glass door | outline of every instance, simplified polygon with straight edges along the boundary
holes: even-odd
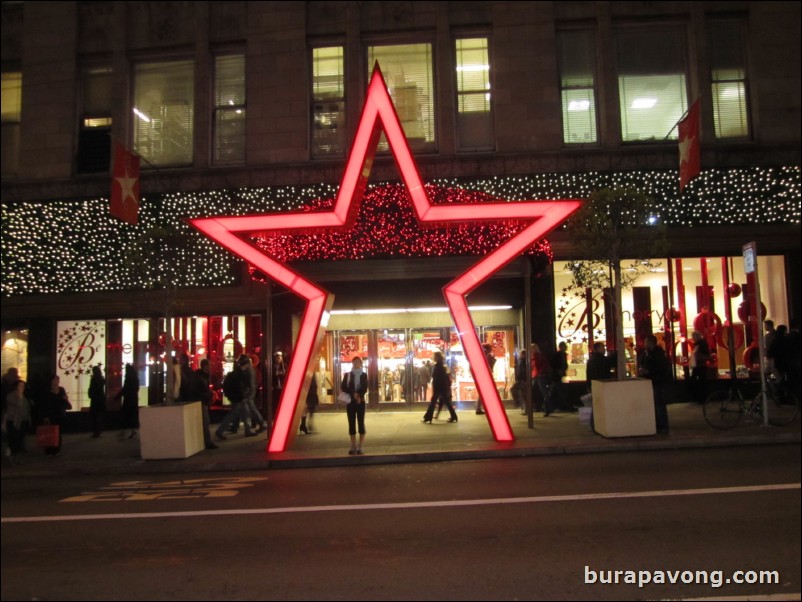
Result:
[[[377,332],[377,354],[379,403],[404,404],[412,400],[413,376],[408,369],[407,360],[408,345],[406,330],[386,330]]]
[[[497,390],[502,401],[512,400],[511,390],[514,383],[515,371],[515,337],[516,329],[512,327],[483,327],[483,336],[480,340],[485,344],[490,344],[493,356],[496,360],[492,371]]]
[[[467,405],[475,402],[478,398],[478,394],[470,368],[470,366],[458,335],[455,328],[450,328],[449,333],[448,347],[446,358],[446,363],[450,373],[452,381],[452,400],[459,402],[463,402]]]
[[[504,401],[512,399],[511,389],[514,381],[515,348],[517,328],[509,325],[509,327],[482,327],[478,329],[479,340],[483,344],[490,344],[495,360],[492,373],[500,398]],[[455,399],[468,405],[477,401],[478,397],[478,391],[467,359],[456,331],[452,328],[449,333],[449,341],[447,357],[447,363],[451,373]]]
[[[317,388],[318,399],[321,407],[333,407],[335,402],[335,392],[334,376],[332,371],[335,364],[334,341],[334,337],[332,332],[326,332],[321,346],[313,363],[314,379],[313,383]]]
[[[412,334],[412,343],[413,399],[417,402],[424,402],[431,399],[432,393],[432,372],[434,365],[434,353],[438,351],[445,353],[446,349],[446,343],[442,329],[415,330]]]

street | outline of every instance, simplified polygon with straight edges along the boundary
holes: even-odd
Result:
[[[204,474],[5,479],[2,483],[2,599],[80,600],[159,599],[499,600],[534,599],[650,599],[766,595],[800,597],[800,445],[785,445],[525,458],[462,462]]]

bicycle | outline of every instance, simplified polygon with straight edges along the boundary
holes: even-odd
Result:
[[[703,408],[704,417],[710,426],[719,430],[727,430],[735,427],[744,415],[762,422],[763,418],[762,393],[758,393],[755,398],[745,397],[742,391],[743,386],[734,381],[726,390],[719,390],[714,392],[705,400]],[[800,407],[799,400],[789,387],[787,379],[772,374],[767,380],[766,396],[768,415],[768,422],[773,426],[784,426],[794,421],[799,413]]]

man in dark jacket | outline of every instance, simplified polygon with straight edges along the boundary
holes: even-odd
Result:
[[[546,403],[547,414],[552,412],[555,407],[565,411],[576,411],[576,408],[571,405],[568,401],[563,381],[567,374],[568,366],[567,343],[563,341],[559,343],[557,351],[551,356],[552,380],[551,394]],[[549,403],[551,403],[552,410],[549,409]]]
[[[605,354],[605,344],[602,342],[596,342],[587,362],[586,375],[588,390],[591,390],[591,384],[593,380],[603,380],[610,379],[612,375],[610,360]]]
[[[191,387],[191,397],[195,400],[200,400],[202,404],[203,432],[204,440],[206,449],[215,449],[218,447],[212,442],[209,430],[210,424],[209,408],[212,401],[212,393],[210,389],[210,368],[208,359],[203,359],[200,363],[200,368],[193,372]]]
[[[641,358],[640,369],[640,375],[652,381],[657,433],[668,434],[669,428],[666,401],[666,388],[671,380],[671,367],[663,349],[658,346],[656,337],[648,334],[645,339],[645,350]]]
[[[227,413],[222,422],[218,427],[215,434],[218,439],[225,440],[226,438],[222,433],[233,424],[239,424],[240,419],[244,421],[246,437],[256,436],[256,433],[251,430],[250,421],[250,413],[244,403],[242,403],[245,397],[247,385],[245,381],[246,375],[236,364],[232,371],[226,375],[223,385],[224,395],[228,398],[232,405],[232,409]]]

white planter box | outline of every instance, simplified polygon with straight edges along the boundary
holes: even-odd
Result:
[[[592,381],[593,413],[595,431],[604,437],[620,437],[654,435],[656,430],[652,384],[650,380],[640,379],[634,379],[623,381]]]
[[[139,408],[141,455],[143,459],[157,459],[186,458],[205,449],[204,444],[201,401],[180,404],[145,406]]]

